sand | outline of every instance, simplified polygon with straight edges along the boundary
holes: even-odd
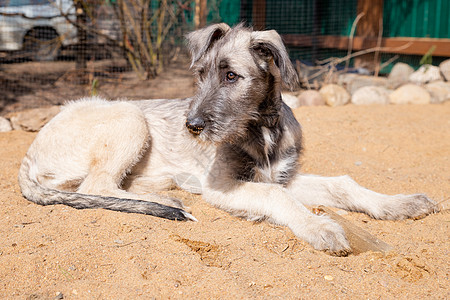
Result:
[[[205,203],[200,197],[176,189],[168,193],[183,200],[200,222],[175,222],[147,216],[102,210],[77,210],[61,205],[43,207],[29,202],[22,197],[17,182],[17,175],[21,160],[36,134],[18,131],[0,134],[0,298],[5,299],[170,299],[274,299],[336,299],[449,299],[450,244],[449,240],[450,150],[450,103],[442,105],[369,106],[317,107],[301,107],[294,112],[303,125],[305,152],[302,158],[303,172],[330,176],[348,174],[365,187],[387,194],[424,192],[439,203],[443,211],[420,220],[380,221],[359,213],[347,213],[345,218],[394,247],[387,255],[371,252],[345,257],[333,257],[315,250],[292,234],[289,229],[267,223],[254,223],[234,217]]]

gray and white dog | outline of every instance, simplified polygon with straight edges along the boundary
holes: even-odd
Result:
[[[345,255],[352,252],[342,227],[328,217],[314,215],[303,205],[324,205],[365,213],[377,219],[400,219],[414,217],[438,211],[436,203],[421,194],[388,196],[364,189],[347,176],[328,178],[298,173],[302,142],[301,128],[290,109],[283,103],[280,92],[282,84],[292,88],[299,82],[279,34],[274,31],[254,31],[241,25],[231,28],[225,24],[216,24],[189,34],[187,38],[198,83],[198,90],[195,96],[188,99],[134,101],[107,101],[97,98],[89,98],[67,104],[59,114],[40,131],[23,160],[19,174],[20,187],[26,199],[42,205],[63,204],[78,208],[101,208],[133,213],[139,213],[177,220],[196,220],[193,216],[185,211],[180,201],[149,192],[178,186],[192,192],[201,193],[206,201],[233,214],[254,220],[267,219],[271,222],[287,226],[300,238],[308,242],[315,248],[336,255]]]

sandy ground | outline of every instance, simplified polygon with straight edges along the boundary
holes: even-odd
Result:
[[[390,194],[423,192],[440,203],[442,211],[420,220],[380,221],[358,213],[347,213],[345,218],[393,246],[394,250],[386,255],[370,252],[344,257],[334,257],[314,250],[306,243],[296,238],[288,229],[266,223],[253,223],[233,217],[207,204],[198,196],[175,190],[168,193],[182,199],[200,222],[175,222],[137,214],[128,214],[102,210],[77,210],[61,205],[44,207],[29,202],[21,196],[16,179],[21,160],[36,134],[19,131],[0,134],[0,298],[35,299],[213,299],[271,298],[293,299],[449,299],[450,215],[450,103],[442,105],[406,106],[384,106],[304,107],[294,111],[304,128],[306,150],[302,159],[304,172],[331,176],[349,174],[362,185],[377,191]]]
[[[294,111],[304,126],[305,141],[304,172],[328,175],[349,174],[366,187],[389,194],[424,192],[443,205],[444,211],[417,221],[378,221],[357,213],[349,213],[346,218],[395,247],[394,251],[385,256],[369,252],[354,256],[339,258],[315,251],[285,228],[263,223],[256,224],[235,218],[207,204],[198,197],[179,191],[171,191],[173,195],[182,198],[198,219],[198,223],[174,222],[146,216],[101,210],[76,210],[62,205],[45,207],[32,204],[21,197],[16,180],[20,161],[36,134],[17,131],[0,134],[0,203],[0,298],[53,299],[59,292],[67,299],[200,298],[286,298],[421,299],[445,299],[449,297],[449,229],[450,159],[450,104],[445,105],[363,107],[349,106],[335,108],[321,107],[301,108]]]

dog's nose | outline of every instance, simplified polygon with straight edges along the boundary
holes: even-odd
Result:
[[[205,122],[202,118],[198,117],[194,118],[188,118],[186,122],[186,126],[190,133],[191,132],[193,134],[198,135],[202,132],[205,127]]]

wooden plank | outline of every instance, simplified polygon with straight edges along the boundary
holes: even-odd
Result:
[[[411,43],[411,46],[410,46],[404,50],[394,51],[383,51],[385,52],[405,54],[410,54],[423,55],[434,45],[437,47],[433,53],[434,56],[439,56],[450,57],[450,39],[421,38],[387,38],[382,41],[382,47],[398,48],[408,43]]]
[[[423,55],[434,45],[436,48],[432,55],[439,56],[450,57],[450,39],[419,38],[398,37],[400,38],[383,38],[381,44],[382,49],[379,52],[415,55]],[[344,36],[320,36],[316,38],[319,48],[331,48],[344,50],[348,49],[349,38]],[[292,34],[282,35],[284,41],[287,46],[302,47],[312,47],[313,43],[313,37],[308,35]],[[357,51],[376,47],[377,43],[377,38],[366,38],[356,36],[353,40],[353,51]]]
[[[253,0],[252,12],[252,16],[253,28],[256,30],[263,30],[267,28],[265,28],[266,12],[266,1],[264,0]]]

